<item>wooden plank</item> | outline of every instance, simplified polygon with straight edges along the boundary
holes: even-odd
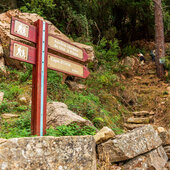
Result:
[[[15,59],[29,63],[34,64],[36,63],[36,48],[32,47],[16,41],[12,40],[11,39],[10,46],[10,57]]]
[[[60,57],[56,55],[54,55],[50,53],[48,53],[48,68],[54,70],[65,73],[71,75],[83,78],[87,78],[90,73],[89,73],[88,69],[84,66],[80,64],[64,58]]]
[[[65,55],[76,59],[84,62],[87,61],[88,57],[88,56],[85,50],[75,45],[71,44],[71,43],[61,39],[62,38],[59,38],[53,35],[49,34],[48,39],[48,48],[52,49],[52,50],[56,51]]]
[[[47,95],[47,64],[48,36],[48,24],[40,20],[38,20],[37,23],[38,31],[37,54],[37,58],[35,67],[33,70],[33,87],[34,89],[32,91],[34,99],[31,100],[35,103],[32,104],[32,114],[33,118],[31,120],[32,130],[32,134],[34,135],[43,136],[46,132],[46,115]]]
[[[36,27],[25,22],[21,20],[14,17],[12,17],[11,22],[11,34],[24,39],[30,41],[34,43],[37,43],[37,29]]]

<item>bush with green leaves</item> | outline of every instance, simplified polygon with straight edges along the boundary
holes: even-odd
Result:
[[[45,135],[50,136],[74,136],[89,135],[95,135],[96,133],[96,128],[94,127],[88,126],[84,126],[82,127],[74,123],[74,124],[67,125],[57,126],[54,130],[53,128],[47,129],[47,134]]]
[[[117,57],[120,51],[120,49],[119,44],[117,39],[114,39],[114,41],[109,40],[111,41],[106,40],[106,38],[102,38],[98,45],[96,46],[95,47],[96,56],[98,61],[98,66],[101,66],[107,69],[112,69],[117,63],[118,65],[118,59]]]
[[[5,121],[2,121],[1,125],[0,134],[0,138],[12,138],[23,137],[27,137],[31,136],[31,114],[30,112],[26,112],[23,114],[17,119],[10,122],[8,120],[8,122],[4,120]]]

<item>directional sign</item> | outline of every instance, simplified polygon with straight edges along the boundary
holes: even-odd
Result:
[[[81,61],[86,61],[88,58],[88,56],[85,50],[72,44],[53,35],[49,35],[48,38],[48,46],[49,48],[61,53],[67,56],[68,56],[72,57]]]
[[[21,20],[17,19],[13,17],[12,16],[11,25],[11,34],[19,37],[30,41],[36,43],[37,41],[37,28],[34,26],[24,22]]]
[[[48,68],[51,69],[62,72],[67,74],[72,75],[79,77],[84,78],[88,77],[89,73],[89,72],[86,67],[82,65],[67,59],[59,57],[59,56],[48,53]]]
[[[62,57],[49,53],[48,52],[48,48],[49,48],[63,55],[71,57],[83,62],[87,60],[88,56],[84,49],[82,49],[53,35],[48,35],[48,23],[39,19],[35,23],[36,27],[28,24],[16,18],[12,18],[11,25],[11,34],[32,42],[36,44],[36,48],[13,40],[11,40],[10,45],[10,56],[11,58],[26,62],[33,64],[32,81],[32,102],[31,125],[31,131],[33,135],[42,136],[46,134],[46,123],[47,101],[47,68],[51,69],[71,75],[83,78],[86,78],[90,74],[88,70],[85,66]]]
[[[36,48],[32,47],[16,41],[11,40],[10,49],[10,57],[21,61],[27,62],[33,64],[35,64],[36,60]]]

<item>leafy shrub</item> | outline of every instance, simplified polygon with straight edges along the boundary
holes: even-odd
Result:
[[[0,138],[8,138],[6,139],[10,138],[23,137],[27,137],[31,135],[31,113],[29,112],[25,112],[27,113],[22,114],[19,119],[16,120],[11,122],[10,123],[5,121],[3,123],[2,121],[0,132]]]
[[[50,128],[52,129],[47,129],[47,133],[46,136],[74,136],[89,135],[95,135],[96,131],[96,128],[88,126],[80,127],[79,125],[75,124],[71,124],[69,125],[65,126],[67,125],[58,126],[54,129]]]
[[[96,56],[98,60],[98,65],[101,66],[111,69],[109,68],[113,68],[111,67],[117,64],[115,63],[118,63],[118,59],[117,57],[120,51],[120,46],[119,48],[118,40],[116,39],[114,39],[114,41],[109,40],[111,41],[106,40],[106,38],[102,38],[102,40],[100,42],[98,46],[95,46]]]
[[[9,84],[6,88],[4,97],[8,99],[9,100],[11,100],[15,98],[21,94],[23,90],[17,85],[11,84]]]

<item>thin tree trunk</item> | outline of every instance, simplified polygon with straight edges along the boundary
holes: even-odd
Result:
[[[164,40],[164,29],[163,20],[162,9],[162,5],[161,0],[154,0],[155,6],[155,34],[156,50],[156,59],[155,57],[157,72],[157,76],[162,79],[164,78],[165,72],[164,67],[161,61],[161,58],[165,57]]]

